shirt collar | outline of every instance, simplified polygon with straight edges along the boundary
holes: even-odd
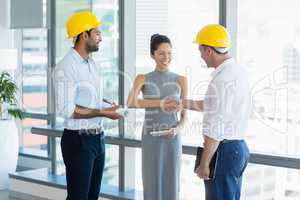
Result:
[[[73,48],[71,48],[70,52],[75,59],[80,63],[87,63],[90,59],[90,55],[87,59],[83,59],[77,51]]]
[[[220,72],[228,65],[229,65],[234,62],[234,59],[232,58],[230,58],[225,60],[224,59],[223,63],[220,64],[211,74],[211,75],[213,78]]]

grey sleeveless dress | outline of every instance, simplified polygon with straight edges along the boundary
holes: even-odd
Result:
[[[179,200],[180,171],[182,148],[181,139],[180,135],[176,135],[176,137],[172,139],[165,139],[161,137],[149,135],[151,130],[163,130],[174,127],[178,124],[177,113],[167,113],[159,108],[145,109],[145,120],[143,125],[142,144],[142,172],[144,191],[144,200]],[[162,72],[154,71],[147,74],[146,75],[145,83],[142,89],[144,99],[162,99],[169,96],[180,99],[181,89],[178,83],[179,75],[176,74],[169,71]]]

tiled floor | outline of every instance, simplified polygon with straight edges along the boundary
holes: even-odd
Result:
[[[20,199],[10,198],[8,196],[8,191],[6,190],[0,190],[0,200],[18,200]]]

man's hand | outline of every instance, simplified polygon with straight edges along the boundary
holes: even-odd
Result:
[[[196,172],[199,178],[206,180],[209,180],[209,176],[210,172],[209,166],[202,165],[202,163],[201,163],[196,170]]]
[[[204,104],[203,100],[194,100],[184,99],[180,102],[182,102],[182,105],[184,109],[197,111],[199,112],[203,112],[204,108],[204,107],[203,103]]]
[[[120,106],[115,105],[117,106],[112,106],[112,107],[101,110],[101,111],[105,117],[106,117],[113,120],[121,119],[122,117],[122,115],[119,115],[116,111]]]
[[[209,178],[210,169],[209,168],[210,163],[213,156],[216,152],[219,144],[219,141],[216,140],[205,135],[204,136],[204,143],[203,145],[204,149],[202,153],[202,157],[201,162],[196,172],[197,172],[198,177],[199,177],[205,180],[208,180]]]
[[[178,112],[182,110],[183,108],[181,102],[178,102],[175,98],[169,97],[165,99],[164,99],[162,103],[162,109],[167,112]]]
[[[114,102],[111,102],[108,100],[104,98],[101,100],[106,103],[111,105],[113,107],[118,105]]]

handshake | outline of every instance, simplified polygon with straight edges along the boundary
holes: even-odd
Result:
[[[162,100],[161,104],[161,108],[163,111],[170,112],[178,112],[182,110],[183,110],[183,106],[181,100],[179,100],[173,97],[168,97],[163,100]]]

